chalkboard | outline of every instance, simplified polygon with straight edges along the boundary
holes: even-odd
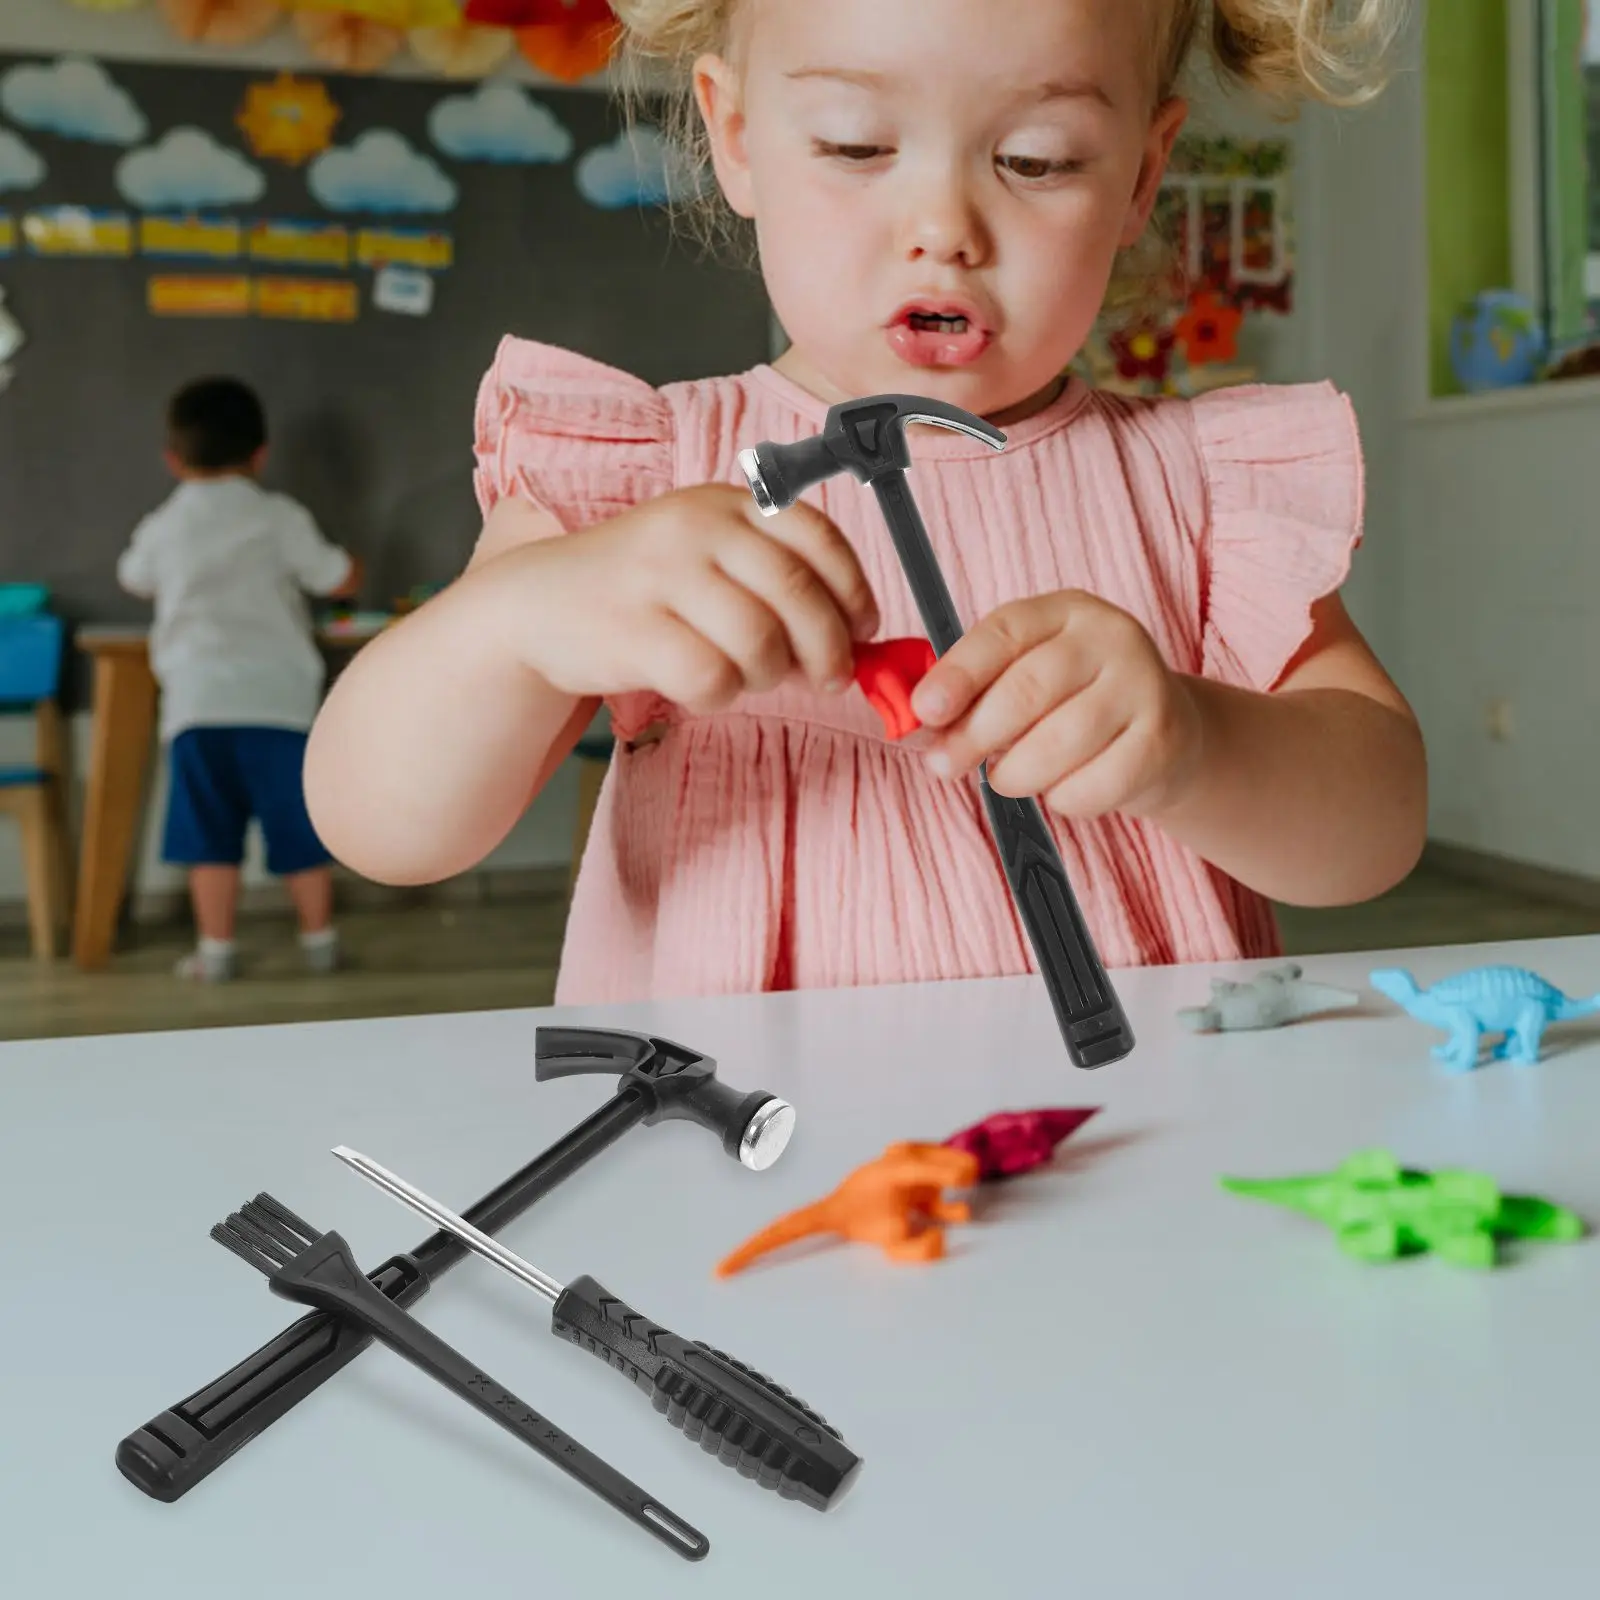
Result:
[[[0,401],[0,578],[48,582],[61,612],[75,622],[143,622],[149,610],[117,589],[113,566],[136,520],[171,489],[160,459],[163,406],[172,389],[201,373],[228,372],[256,386],[268,408],[274,442],[266,481],[306,503],[328,533],[367,561],[365,604],[382,606],[416,585],[447,582],[465,561],[479,522],[471,487],[472,403],[498,341],[507,332],[563,345],[657,383],[743,369],[770,354],[769,307],[755,272],[706,259],[650,197],[620,204],[577,178],[616,169],[622,113],[606,95],[587,90],[519,90],[530,104],[567,133],[565,158],[516,162],[454,158],[441,144],[479,156],[509,134],[505,107],[472,123],[477,86],[328,75],[315,79],[339,113],[330,148],[347,153],[375,130],[398,136],[456,190],[454,208],[428,215],[345,210],[344,205],[390,203],[381,174],[372,195],[310,181],[314,161],[267,158],[238,115],[275,75],[229,69],[111,63],[92,67],[123,95],[122,114],[145,120],[139,139],[110,112],[102,142],[50,132],[48,95],[5,94],[13,66],[59,72],[61,64],[0,56],[0,211],[0,289],[25,338]],[[206,226],[181,245],[222,240],[220,259],[163,257],[185,217],[163,208],[159,165],[133,178],[119,163],[187,127],[265,179],[253,201],[190,209]],[[354,285],[354,321],[303,321],[259,314],[155,315],[152,279],[229,280],[271,279]],[[341,267],[260,258],[252,230],[270,226],[275,239],[343,229],[354,260]],[[373,298],[383,260],[411,261],[405,283],[431,282],[432,309],[421,317],[378,308]],[[121,257],[76,254],[37,229],[61,207],[82,208],[95,249],[130,247]],[[456,99],[453,136],[436,144],[439,102]],[[228,226],[243,243],[229,259]],[[226,159],[216,193],[230,192]],[[404,230],[428,237],[395,246]]]

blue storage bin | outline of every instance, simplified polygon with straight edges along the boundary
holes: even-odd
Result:
[[[54,696],[59,687],[64,649],[65,629],[62,619],[49,613],[23,617],[0,618],[0,704],[31,706]]]

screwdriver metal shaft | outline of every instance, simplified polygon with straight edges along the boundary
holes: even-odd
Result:
[[[654,1409],[723,1464],[785,1498],[797,1499],[817,1510],[827,1510],[843,1498],[860,1473],[861,1459],[827,1420],[767,1376],[702,1342],[687,1340],[642,1314],[587,1274],[562,1286],[428,1195],[355,1150],[339,1145],[332,1153],[362,1176],[551,1302],[551,1334],[584,1348],[626,1376],[650,1398]]]
[[[426,1194],[364,1155],[346,1146],[338,1146],[331,1152],[367,1179],[462,1241],[469,1249],[495,1264],[543,1296],[553,1304],[563,1294],[563,1286]]]

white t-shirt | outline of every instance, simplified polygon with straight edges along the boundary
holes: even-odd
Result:
[[[139,524],[116,569],[123,588],[155,603],[150,663],[162,690],[161,737],[164,742],[195,726],[272,726],[306,730],[313,724],[325,684],[325,666],[315,644],[305,594],[328,595],[344,585],[352,569],[351,556],[325,539],[309,514],[293,500],[267,492],[246,476],[187,481]]]

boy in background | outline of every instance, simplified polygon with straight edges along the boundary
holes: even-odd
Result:
[[[177,964],[180,976],[211,981],[229,980],[235,972],[235,921],[247,828],[253,816],[262,827],[268,872],[284,879],[297,913],[302,950],[312,971],[331,971],[338,963],[337,935],[332,922],[331,858],[313,829],[303,797],[302,772],[306,741],[326,685],[305,596],[347,597],[361,582],[358,562],[325,539],[302,506],[259,485],[268,443],[264,409],[251,389],[230,378],[207,378],[188,385],[169,402],[165,461],[179,487],[139,524],[116,570],[122,588],[155,604],[150,663],[161,690],[160,739],[169,750],[170,794],[162,858],[186,868],[198,934],[198,947]]]

